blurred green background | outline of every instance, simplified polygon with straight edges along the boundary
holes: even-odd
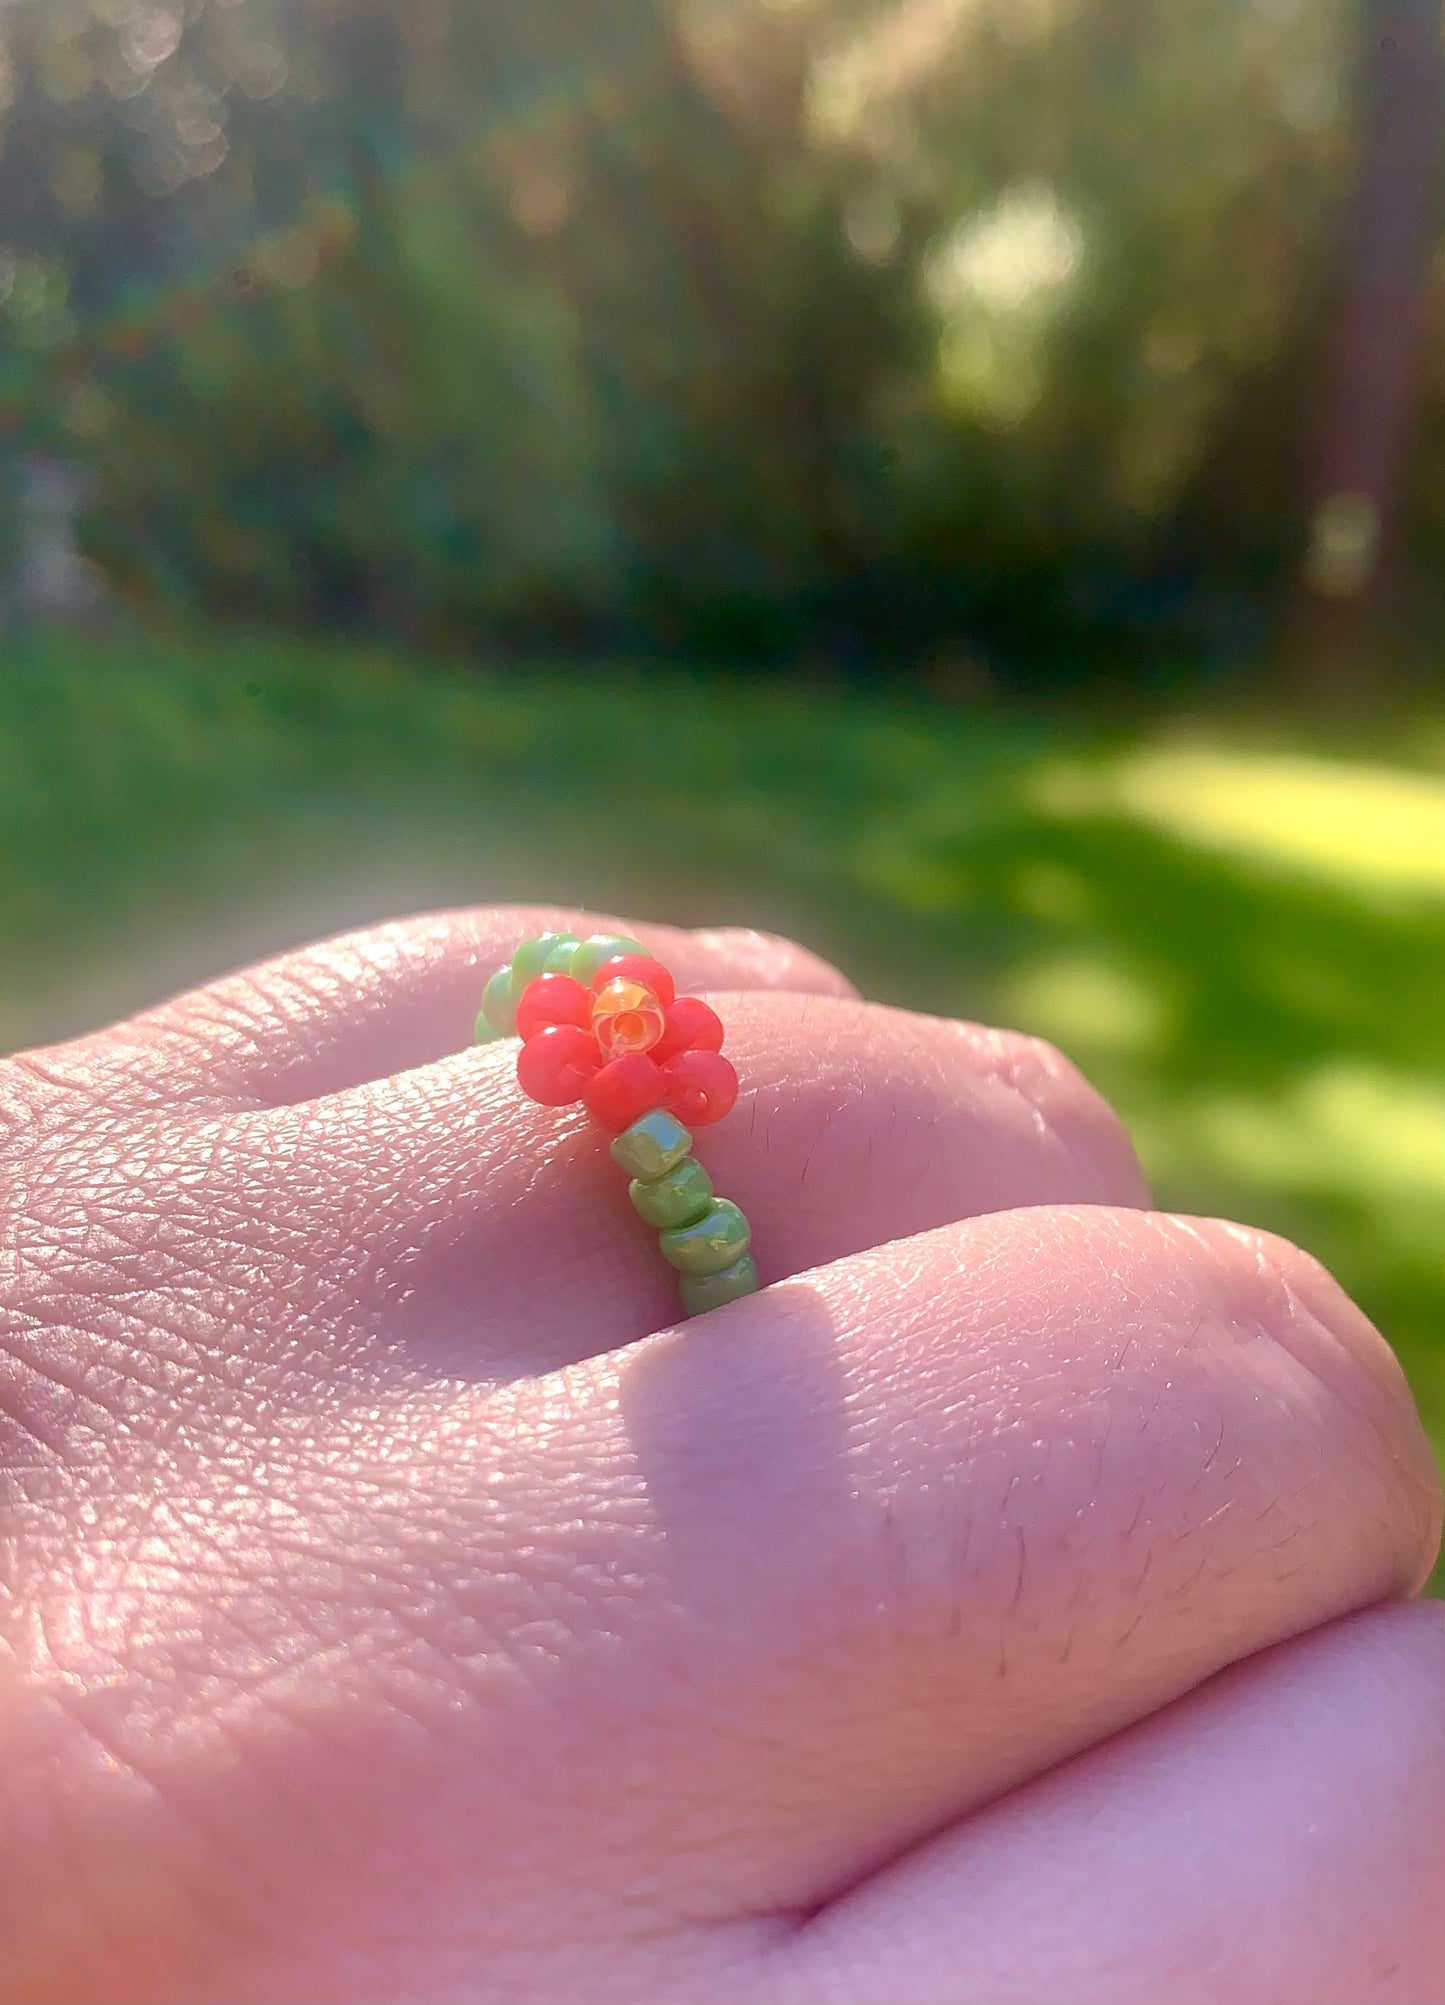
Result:
[[[1022,1024],[1060,1042],[1125,1111],[1164,1202],[1266,1222],[1317,1250],[1391,1333],[1445,1446],[1441,1247],[1445,1245],[1445,312],[1439,0],[479,0],[7,0],[0,39],[0,1043],[48,1040],[309,933],[443,902],[547,897],[684,922],[735,920],[796,933],[886,1000]]]

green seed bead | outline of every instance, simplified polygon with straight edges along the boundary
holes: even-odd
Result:
[[[504,1039],[506,1033],[493,1026],[483,1010],[477,1015],[474,1028],[474,1042],[478,1045],[484,1045]]]
[[[575,935],[557,935],[544,965],[544,973],[570,975],[573,971],[573,964],[580,942]]]
[[[650,1225],[659,1229],[674,1229],[696,1224],[711,1208],[714,1192],[712,1181],[702,1164],[690,1155],[661,1178],[648,1180],[636,1179],[629,1187],[630,1198],[639,1215]]]
[[[659,1107],[644,1115],[613,1140],[610,1151],[614,1162],[631,1176],[644,1180],[663,1177],[689,1155],[692,1148],[692,1134],[672,1115]]]
[[[512,972],[509,966],[498,971],[487,984],[482,1000],[481,1013],[492,1027],[494,1034],[499,1037],[512,1036],[515,1031],[515,1008],[512,990]]]
[[[568,971],[585,986],[589,986],[603,963],[617,955],[626,953],[647,954],[648,950],[639,942],[629,937],[596,934],[579,945]]]
[[[576,936],[564,933],[550,933],[524,942],[514,953],[512,961],[512,986],[514,1000],[518,999],[529,983],[547,971],[547,961],[554,950],[564,943],[575,940]]]
[[[691,1225],[661,1232],[659,1243],[665,1258],[683,1273],[694,1276],[715,1274],[736,1263],[749,1249],[751,1233],[748,1221],[737,1205],[726,1199],[715,1199],[701,1218]]]
[[[681,1278],[680,1291],[686,1314],[696,1316],[757,1291],[760,1283],[756,1266],[750,1254],[746,1255],[719,1272],[707,1275],[686,1275]]]

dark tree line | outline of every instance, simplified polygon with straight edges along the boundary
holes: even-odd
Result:
[[[1256,640],[1299,569],[1334,590],[1320,537],[1348,540],[1356,467],[1384,522],[1397,495],[1400,562],[1427,579],[1445,549],[1445,394],[1434,271],[1438,7],[1422,0],[1081,0],[1052,8],[1004,0],[257,0],[13,0],[0,17],[0,418],[11,452],[51,451],[93,471],[88,545],[122,594],[179,611],[386,627],[426,643],[593,641],[779,655],[822,646],[915,653],[959,643],[1021,654],[1087,638]],[[1408,128],[1355,92],[1359,50],[1395,38],[1384,81]],[[1389,264],[1389,300],[1359,275]]]

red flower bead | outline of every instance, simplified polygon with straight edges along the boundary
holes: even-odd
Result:
[[[724,1027],[721,1020],[711,1008],[699,998],[686,996],[679,998],[667,1008],[665,1015],[666,1026],[663,1036],[650,1055],[660,1064],[686,1050],[720,1051],[724,1040]]]
[[[594,1036],[573,1024],[545,1025],[523,1044],[517,1059],[517,1078],[522,1091],[533,1100],[548,1106],[564,1106],[585,1098],[585,1090],[601,1066],[601,1054]]]
[[[608,1132],[619,1134],[644,1115],[662,1104],[668,1095],[668,1082],[650,1054],[634,1052],[614,1060],[603,1066],[589,1079],[582,1097],[591,1117]]]
[[[712,1124],[724,1118],[732,1109],[738,1097],[739,1084],[736,1072],[728,1060],[713,1050],[698,1049],[682,1051],[658,1067],[666,1086],[665,1108],[686,1127],[695,1128]]]
[[[585,1031],[591,1028],[591,996],[581,983],[566,975],[542,974],[528,984],[517,1003],[515,1021],[517,1034],[527,1041],[547,1026],[572,1025]]]
[[[674,980],[665,967],[649,956],[628,953],[615,956],[602,965],[593,979],[592,988],[598,992],[610,982],[619,979],[627,979],[651,991],[665,1008],[673,1002],[676,992]]]

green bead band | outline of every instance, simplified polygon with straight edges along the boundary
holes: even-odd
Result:
[[[644,1116],[612,1141],[610,1152],[615,1163],[635,1178],[650,1179],[663,1177],[691,1154],[693,1136],[674,1116],[659,1107]]]
[[[574,935],[554,936],[553,943],[544,963],[543,973],[569,975],[573,972],[575,958],[581,943]]]
[[[689,1275],[715,1274],[736,1263],[750,1248],[751,1230],[746,1218],[737,1205],[726,1199],[714,1199],[706,1213],[693,1224],[661,1232],[659,1243],[665,1258],[680,1271]]]
[[[498,971],[487,984],[475,1029],[476,1042],[483,1043],[515,1035],[515,1007],[527,985],[544,973],[568,974],[588,985],[604,962],[622,953],[647,954],[641,943],[627,936],[594,935],[584,942],[573,934],[562,932],[539,936],[520,943],[509,966]]]
[[[513,1036],[515,1029],[515,1001],[512,991],[512,971],[510,966],[498,971],[489,981],[483,994],[479,1024],[484,1020],[489,1026],[494,1037]]]
[[[511,965],[511,984],[513,1000],[517,1001],[530,982],[549,970],[547,964],[554,951],[565,944],[579,944],[575,935],[563,933],[550,933],[524,942],[515,952]]]
[[[695,1224],[710,1210],[714,1195],[713,1183],[705,1168],[693,1157],[689,1157],[658,1179],[633,1181],[629,1188],[630,1201],[644,1221],[659,1230],[680,1228]]]
[[[684,1307],[690,1317],[699,1315],[758,1291],[760,1284],[757,1268],[750,1254],[746,1254],[730,1266],[718,1272],[705,1275],[684,1275],[681,1280],[680,1291]]]

